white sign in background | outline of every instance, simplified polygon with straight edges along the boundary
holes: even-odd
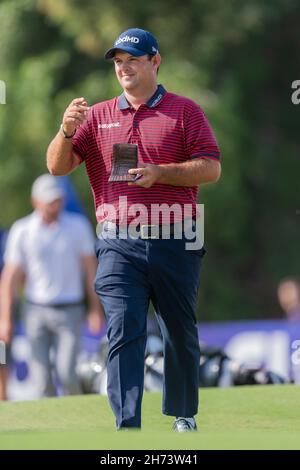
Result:
[[[6,346],[4,342],[2,341],[0,341],[0,366],[6,364]]]

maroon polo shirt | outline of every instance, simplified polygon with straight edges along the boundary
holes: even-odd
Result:
[[[219,160],[220,154],[213,132],[202,109],[190,99],[167,92],[160,84],[156,92],[148,102],[142,105],[136,111],[128,102],[124,94],[113,99],[95,104],[88,112],[87,120],[77,131],[73,140],[73,150],[85,163],[94,198],[97,221],[112,220],[121,224],[128,223],[135,219],[142,223],[163,223],[162,214],[164,210],[171,214],[171,223],[196,214],[197,187],[185,187],[162,184],[154,184],[150,189],[137,186],[130,186],[125,182],[108,182],[112,166],[112,149],[114,143],[129,143],[138,145],[138,160],[140,164],[145,163],[156,164],[180,163],[196,158],[205,158]]]

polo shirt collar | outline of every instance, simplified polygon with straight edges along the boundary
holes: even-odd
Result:
[[[40,227],[45,225],[48,226],[48,224],[44,224],[44,223],[40,214],[38,210],[36,208],[31,214],[31,219],[35,225]],[[61,224],[63,217],[64,211],[62,210],[59,214],[55,222],[52,226]]]
[[[166,93],[166,91],[164,87],[160,84],[158,86],[156,91],[146,104],[147,107],[153,108],[157,106],[160,102]],[[124,93],[122,93],[118,98],[118,106],[120,110],[122,110],[127,109],[131,107],[129,102],[128,102]]]

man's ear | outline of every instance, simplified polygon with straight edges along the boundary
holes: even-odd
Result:
[[[156,67],[157,72],[159,68],[161,63],[161,57],[159,53],[157,53],[157,55],[156,53],[154,57],[153,55],[153,63]]]

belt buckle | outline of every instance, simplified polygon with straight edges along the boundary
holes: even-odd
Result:
[[[151,227],[157,227],[157,225],[141,225],[141,232],[140,230],[141,238],[144,239],[157,239],[158,237],[158,235],[152,235],[152,232]],[[150,237],[148,232],[145,233],[145,230],[149,231],[148,230],[150,227]]]

